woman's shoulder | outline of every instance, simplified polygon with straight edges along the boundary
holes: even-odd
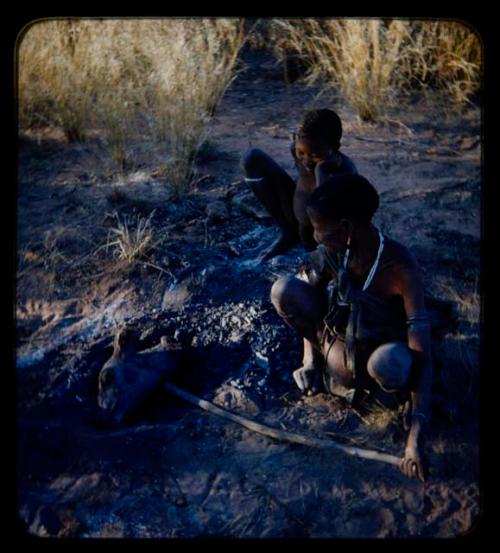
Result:
[[[419,264],[413,252],[406,246],[400,242],[388,236],[384,235],[384,254],[381,259],[385,264],[390,263],[408,267],[409,268],[418,268]]]
[[[390,295],[394,295],[394,290],[404,290],[407,286],[407,282],[416,282],[420,281],[421,271],[417,259],[410,249],[401,243],[389,237],[384,236],[384,249],[380,259],[379,268],[377,272],[378,280],[385,283],[382,287],[385,289],[390,289]]]

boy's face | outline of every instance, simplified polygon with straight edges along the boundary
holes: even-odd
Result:
[[[333,155],[334,151],[331,145],[321,141],[316,141],[301,139],[297,138],[295,144],[295,154],[300,163],[310,172],[313,173],[317,163],[324,160]]]
[[[308,214],[314,230],[314,238],[318,243],[322,244],[332,253],[342,253],[346,250],[348,238],[348,231],[346,227],[341,221],[331,220],[320,215],[308,207]]]

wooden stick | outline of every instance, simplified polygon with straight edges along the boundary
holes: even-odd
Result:
[[[364,141],[369,142],[385,144],[398,144],[402,145],[415,146],[415,143],[413,142],[397,139],[381,139],[371,138],[360,136],[355,135],[354,138],[360,141]]]
[[[304,436],[299,434],[273,428],[267,426],[233,413],[217,406],[208,401],[200,399],[168,382],[164,382],[164,388],[179,397],[211,413],[237,423],[245,427],[250,430],[275,439],[315,447],[335,449],[356,457],[383,462],[399,467],[402,459],[392,455],[371,450],[340,444],[332,440],[322,439]]]

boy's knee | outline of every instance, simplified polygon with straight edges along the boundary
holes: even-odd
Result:
[[[264,152],[257,148],[253,148],[248,150],[242,155],[241,160],[241,165],[243,169],[247,174],[251,174],[253,172],[258,169],[258,168],[265,156]]]
[[[367,367],[368,374],[386,391],[391,391],[400,390],[404,388],[409,380],[412,363],[412,358],[409,350],[406,344],[402,342],[392,342],[378,347],[371,355],[368,360]]]
[[[293,287],[294,277],[287,277],[280,277],[272,286],[270,295],[271,297],[271,301],[279,314],[285,312],[286,299],[289,294],[291,288]]]

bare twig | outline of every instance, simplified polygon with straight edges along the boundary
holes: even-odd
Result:
[[[193,190],[200,184],[205,180],[213,178],[212,175],[208,174],[192,181],[191,182],[189,187]]]
[[[207,248],[210,244],[209,227],[208,225],[209,221],[209,217],[205,218],[203,222],[204,226],[204,248]]]
[[[368,426],[371,426],[371,423],[365,418],[364,418],[358,410],[351,406],[351,409],[354,414],[365,424]]]
[[[99,251],[108,247],[107,243],[99,246],[88,253],[72,261],[66,265],[66,269],[73,267],[80,264],[87,259],[96,255]]]
[[[172,272],[152,263],[148,261],[143,260],[139,260],[138,263],[149,266],[163,273],[164,273],[172,278],[176,278],[175,277]]]

